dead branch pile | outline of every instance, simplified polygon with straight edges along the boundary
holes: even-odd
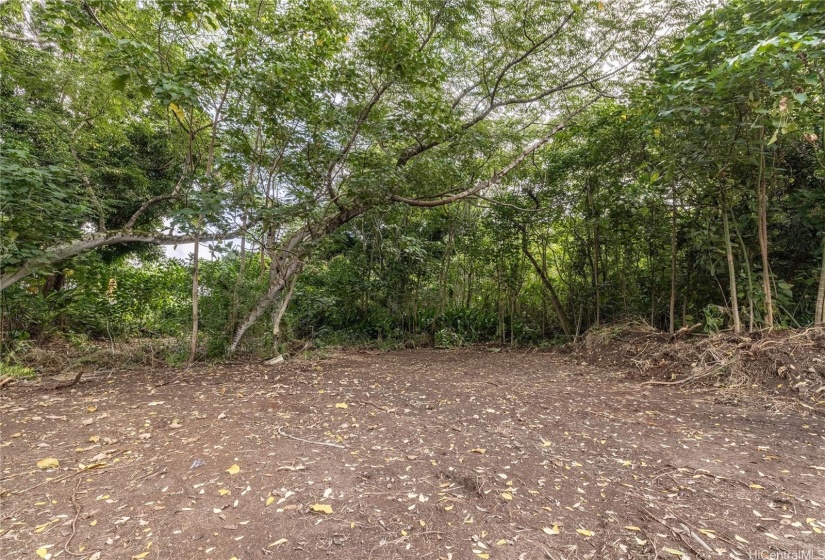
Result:
[[[656,330],[644,324],[635,323],[627,325],[613,325],[588,335],[577,353],[592,356],[603,356],[617,365],[625,366],[634,377],[649,379],[648,384],[684,385],[698,383],[729,387],[746,386],[759,382],[770,383],[777,388],[794,391],[811,400],[825,404],[825,328],[815,328],[775,331],[762,331],[741,335],[724,332],[711,335],[698,335],[673,336]]]

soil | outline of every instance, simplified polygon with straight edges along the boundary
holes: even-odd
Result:
[[[822,411],[787,395],[770,394],[761,386],[726,388],[641,385],[613,366],[570,354],[473,350],[410,350],[394,352],[345,352],[319,360],[292,360],[276,365],[237,363],[180,370],[161,368],[88,375],[72,388],[52,391],[53,380],[7,386],[0,395],[2,422],[0,556],[4,559],[47,558],[123,559],[390,558],[498,559],[627,558],[765,558],[767,553],[825,552],[825,423]]]

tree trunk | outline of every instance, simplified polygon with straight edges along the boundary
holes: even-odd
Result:
[[[669,334],[675,334],[675,311],[677,292],[677,228],[677,208],[676,201],[675,180],[671,185],[671,284],[669,310]]]
[[[281,335],[280,326],[293,294],[298,277],[298,272],[296,271],[291,280],[288,288],[277,310],[273,315],[273,349],[276,354],[279,353],[280,337]]]
[[[239,270],[233,288],[229,319],[228,330],[228,334],[234,333],[237,325],[240,302],[239,295],[240,290],[243,284],[245,268],[246,252],[246,233],[245,230],[241,238],[239,261]],[[245,229],[247,222],[247,213],[244,212],[242,223]]]
[[[765,324],[768,328],[772,328],[773,324],[773,305],[768,250],[767,215],[767,186],[765,178],[764,129],[763,129],[760,136],[759,151],[759,168],[757,184],[758,219],[758,236],[759,240],[762,265],[764,302],[765,308]]]
[[[733,328],[735,334],[740,334],[741,328],[738,300],[738,292],[730,232],[728,218],[727,205],[725,201],[723,192],[722,217],[723,215],[723,229],[725,241],[728,268],[729,284],[731,307],[731,312],[733,319]]]
[[[190,343],[190,350],[188,362],[190,364],[194,363],[197,355],[198,331],[198,315],[199,293],[198,277],[199,251],[199,236],[196,234],[195,239],[193,257],[192,286],[192,327]]]
[[[750,260],[750,254],[745,244],[735,220],[734,221],[734,228],[736,232],[738,242],[743,254],[743,259],[747,276],[748,284],[748,290],[747,294],[748,298],[748,303],[749,323],[748,332],[753,332],[755,328],[755,324],[753,298],[753,281]]]
[[[822,246],[822,261],[816,303],[814,324],[817,326],[821,326],[825,325],[825,237],[823,237]]]
[[[543,271],[541,266],[530,252],[527,242],[526,235],[522,231],[522,250],[538,274],[550,297],[551,303],[558,318],[563,331],[566,336],[573,336],[574,332],[572,324],[566,314],[559,298],[549,278]]]

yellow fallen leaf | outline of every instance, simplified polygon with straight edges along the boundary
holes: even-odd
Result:
[[[505,500],[512,500],[513,498],[513,496],[509,493],[506,492],[501,494],[501,498]]]
[[[264,505],[268,506],[271,505],[274,501],[275,500],[274,496],[269,496],[266,501],[266,504]]]
[[[496,542],[496,546],[502,546],[507,544],[507,541],[504,539],[500,539]]]
[[[665,547],[666,548],[663,548],[664,551],[675,556],[681,557],[685,555],[685,553],[679,550]]]
[[[232,475],[237,474],[240,472],[240,468],[237,464],[233,464],[230,468],[228,468],[226,472]]]
[[[764,487],[758,484],[752,483],[753,484],[749,484],[749,487],[753,489],[764,489]]]
[[[96,411],[97,410],[97,406],[95,405],[91,405],[86,407],[86,411],[89,413],[92,413]]]
[[[639,527],[635,526],[625,526],[624,529],[631,531],[641,531],[641,529]]]
[[[576,532],[586,537],[591,537],[595,535],[592,531],[585,529],[577,529]]]
[[[738,535],[734,535],[735,540],[746,544],[750,544],[748,543],[750,542],[743,538]]]
[[[140,560],[148,556],[150,551],[146,551],[136,555],[131,556],[131,560]]]
[[[634,536],[636,542],[639,546],[643,546],[647,544],[647,540],[640,539],[639,537]]]
[[[540,436],[540,438],[542,442],[542,447],[548,447],[552,446],[552,442],[548,440],[547,440]]]
[[[561,532],[560,531],[558,526],[554,524],[552,528],[544,527],[542,530],[545,534],[550,535],[557,535]]]
[[[325,504],[314,504],[310,506],[311,511],[328,514],[333,514],[332,506]]]
[[[769,532],[765,532],[764,535],[774,540],[780,540],[777,536]]]
[[[477,448],[471,450],[472,453],[483,454],[487,453],[486,452],[486,449],[482,448]]]
[[[93,527],[97,525],[97,520],[95,519],[96,520],[92,520],[89,525]]]
[[[715,531],[706,529],[699,529],[699,531],[698,532],[706,536],[711,539],[715,539],[716,538]]]
[[[37,467],[41,469],[50,469],[59,467],[59,460],[55,458],[46,458],[37,462]]]
[[[342,409],[346,409],[348,408],[348,404],[344,402],[340,402],[342,403],[337,403],[335,404],[335,408]]]
[[[89,437],[89,442],[95,443],[99,442],[100,438],[98,435],[93,435]]]
[[[47,548],[43,547],[36,549],[36,554],[41,558],[46,558],[51,556],[49,553]]]
[[[288,542],[289,541],[285,538],[281,538],[267,546],[271,547],[275,546],[279,546]]]
[[[476,556],[484,560],[486,560],[490,558],[490,555],[487,553],[476,553]]]
[[[224,496],[230,494],[230,490],[226,488],[222,488],[218,490],[218,494],[221,496]]]

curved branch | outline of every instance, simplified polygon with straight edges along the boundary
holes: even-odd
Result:
[[[153,232],[113,231],[115,232],[99,232],[86,235],[77,240],[59,245],[28,261],[18,270],[4,274],[0,276],[0,292],[44,268],[100,247],[128,243],[146,243],[158,245],[175,245],[196,242],[196,235],[171,235]],[[239,236],[243,231],[242,227],[227,233],[200,235],[197,239],[202,242],[230,239]]]
[[[503,179],[529,156],[552,139],[555,135],[566,127],[571,121],[575,117],[601,97],[600,94],[579,107],[562,122],[553,127],[547,134],[531,143],[525,148],[503,168],[497,172],[489,179],[473,187],[453,195],[433,200],[423,200],[406,198],[395,195],[390,196],[391,201],[406,204],[410,206],[429,208],[447,205],[472,196],[498,183]]]

